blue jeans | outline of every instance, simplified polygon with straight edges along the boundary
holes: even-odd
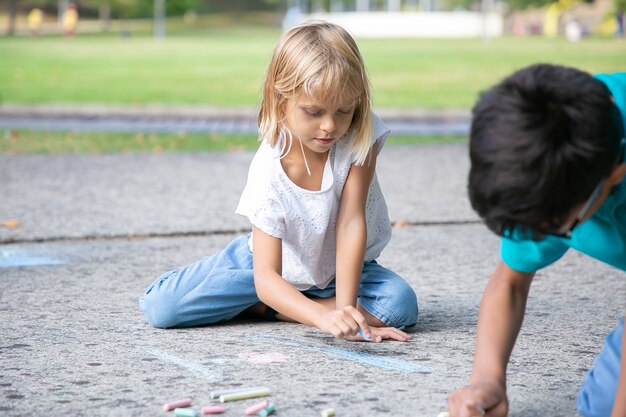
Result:
[[[230,320],[250,307],[260,302],[255,289],[253,271],[253,256],[249,249],[247,236],[242,236],[235,239],[223,250],[181,269],[167,272],[151,284],[138,302],[149,324],[158,328],[185,327],[212,324]],[[372,315],[388,325],[399,328],[411,327],[417,323],[418,310],[416,295],[408,283],[398,275],[373,261],[364,264],[358,294],[358,302]],[[335,296],[335,280],[324,289],[314,287],[302,292],[308,297],[327,298]]]
[[[586,374],[577,399],[577,408],[580,414],[585,417],[609,417],[614,403],[620,372],[620,365],[623,333],[624,319],[622,318],[617,325],[608,335],[605,340],[605,345],[596,359],[592,369]]]

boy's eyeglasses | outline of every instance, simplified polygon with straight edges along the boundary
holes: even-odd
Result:
[[[578,214],[575,220],[567,231],[554,233],[548,233],[561,238],[570,238],[572,233],[576,226],[577,226],[583,221],[598,198],[603,188],[605,181],[604,177],[598,184],[593,191],[581,210]],[[617,164],[624,160],[624,154],[626,143],[625,139],[622,139],[620,146],[620,150],[618,154]]]
[[[605,182],[604,177],[598,184],[590,196],[585,203],[583,207],[572,224],[568,230],[563,232],[553,233],[553,235],[563,238],[570,238],[572,233],[575,228],[586,216],[593,205],[596,201],[601,192]]]

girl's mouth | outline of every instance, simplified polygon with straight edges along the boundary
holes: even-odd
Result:
[[[316,141],[322,144],[326,145],[331,144],[334,140],[334,138],[315,138]]]

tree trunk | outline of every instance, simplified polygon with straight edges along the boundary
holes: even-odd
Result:
[[[8,36],[13,36],[15,33],[15,28],[17,13],[17,0],[11,0],[10,2],[9,21],[8,32]]]

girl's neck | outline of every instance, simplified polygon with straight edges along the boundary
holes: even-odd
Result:
[[[299,144],[295,138],[289,152],[281,160],[281,164],[284,171],[290,180],[300,188],[312,191],[320,191],[321,189],[324,171],[329,152],[319,153],[313,152],[305,147],[304,149],[305,155],[303,155],[302,150]],[[307,170],[307,164],[310,171],[310,176]]]

